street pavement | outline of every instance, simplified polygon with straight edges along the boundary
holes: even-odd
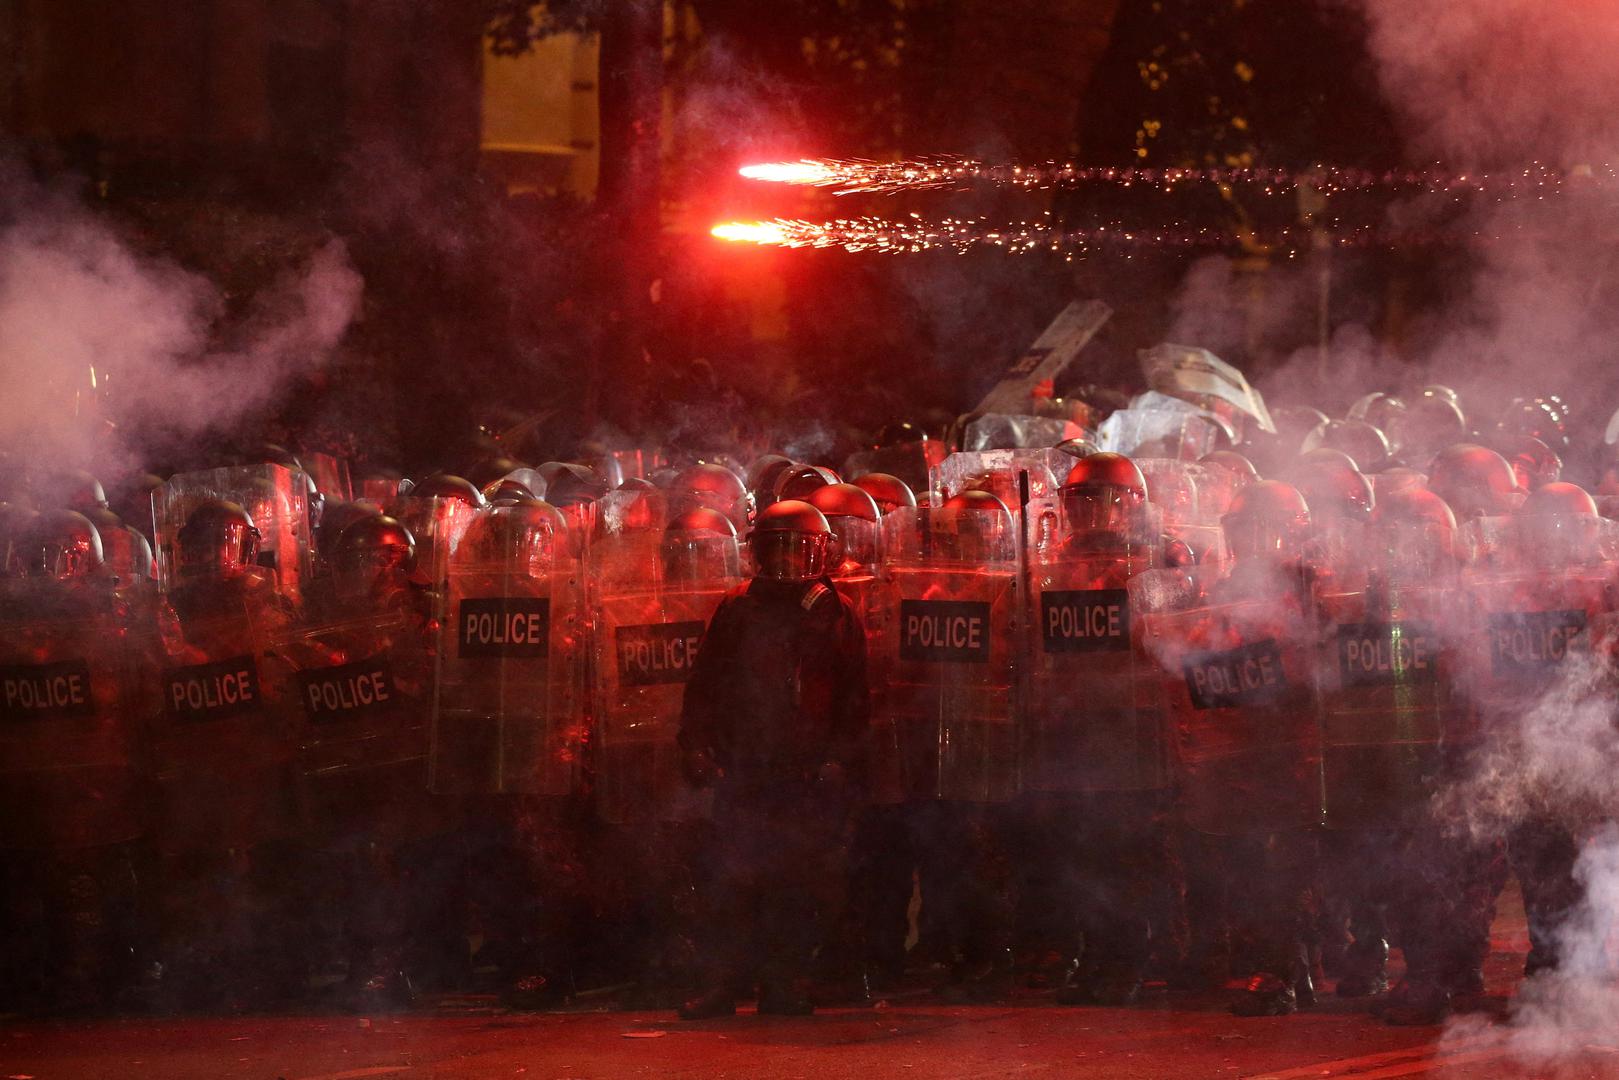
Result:
[[[1348,1077],[1364,1080],[1414,1076],[1462,1080],[1507,1077],[1613,1077],[1619,1080],[1619,1031],[1570,1033],[1562,1058],[1524,1058],[1512,1036],[1510,1006],[1526,944],[1520,911],[1508,910],[1495,928],[1495,950],[1487,970],[1490,993],[1483,1012],[1436,1028],[1392,1028],[1367,1014],[1365,1004],[1325,996],[1318,1007],[1287,1018],[1241,1019],[1228,1015],[1219,996],[1190,997],[1153,990],[1133,1009],[1080,1009],[1055,1006],[1047,993],[1020,990],[1006,1003],[963,1006],[942,1004],[916,992],[866,1008],[824,1010],[809,1018],[760,1018],[746,1005],[735,1019],[684,1024],[668,1013],[620,1012],[580,1005],[564,1013],[509,1013],[484,996],[442,998],[403,1016],[292,1015],[233,1018],[125,1019],[53,1023],[15,1019],[0,1024],[0,1080],[155,1077],[165,1080],[336,1080],[517,1077],[539,1080],[650,1077],[765,1080],[1061,1078],[1123,1080],[1196,1077],[1290,1080]]]

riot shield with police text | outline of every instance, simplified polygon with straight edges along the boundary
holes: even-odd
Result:
[[[248,849],[261,842],[291,834],[298,813],[293,768],[295,741],[277,685],[267,679],[266,641],[286,629],[287,615],[273,603],[277,595],[267,577],[185,583],[170,592],[160,615],[161,660],[144,674],[160,702],[151,747],[157,802],[153,837],[160,852],[173,855]]]
[[[1133,601],[1144,616],[1147,648],[1164,673],[1172,725],[1182,813],[1190,828],[1211,835],[1238,835],[1317,827],[1322,823],[1321,740],[1314,685],[1315,627],[1308,590],[1297,567],[1240,562],[1221,567],[1154,571],[1132,578]]]
[[[1132,606],[1128,586],[1131,577],[1154,568],[1163,542],[1153,535],[1084,535],[1064,527],[1030,549],[1025,648],[1028,689],[1022,748],[1022,773],[1024,790],[1063,793],[1162,790],[1168,783],[1162,677],[1142,647],[1143,627]],[[1045,518],[1045,502],[1030,504],[1031,515]],[[1053,507],[1054,520],[1060,520],[1060,507]]]
[[[0,592],[0,848],[68,850],[125,842],[139,836],[145,828],[139,791],[138,750],[143,710],[133,684],[137,628],[107,582],[92,579],[86,582],[11,581]]]
[[[884,518],[885,653],[877,666],[887,674],[874,706],[877,746],[891,748],[898,761],[873,764],[879,774],[891,767],[905,798],[997,802],[1009,800],[1017,791],[1017,745],[1014,702],[1015,657],[1019,631],[1018,549],[1012,516],[995,509],[902,508]]]
[[[1465,610],[1454,585],[1441,582],[1393,582],[1376,573],[1318,591],[1317,606],[1323,620],[1316,666],[1321,712],[1325,823],[1328,828],[1400,828],[1420,822],[1439,774],[1441,746],[1463,729],[1467,718],[1464,703],[1454,692],[1454,627]]]
[[[495,508],[480,515],[449,559],[444,590],[430,759],[430,783],[436,792],[564,795],[574,786],[585,729],[576,668],[582,648],[584,592],[578,562],[568,554],[565,537],[521,506]]]
[[[422,835],[432,810],[428,801],[427,744],[432,695],[433,653],[419,621],[394,608],[369,614],[355,613],[346,620],[296,626],[270,644],[266,675],[296,737],[298,767],[308,828],[317,836],[339,835],[359,830],[392,832],[405,837]]]

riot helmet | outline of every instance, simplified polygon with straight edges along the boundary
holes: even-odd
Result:
[[[1517,505],[1522,496],[1513,468],[1499,453],[1477,444],[1457,443],[1446,447],[1434,458],[1427,487],[1446,501],[1460,521],[1507,513]]]
[[[829,565],[835,569],[841,566],[847,569],[873,566],[877,563],[880,510],[871,495],[858,485],[839,483],[821,487],[812,492],[805,501],[820,510],[827,519],[834,533],[833,549],[829,556]]]
[[[789,583],[803,583],[823,576],[826,572],[832,530],[824,515],[809,503],[797,500],[783,500],[775,503],[758,517],[749,540],[757,577],[770,581]]]
[[[102,565],[104,550],[100,534],[87,516],[70,510],[48,510],[40,513],[27,524],[14,550],[22,575],[62,581],[89,576]]]
[[[698,507],[677,516],[665,528],[660,547],[660,557],[665,584],[673,586],[704,584],[734,578],[739,575],[739,560],[735,525],[726,515],[710,508]]]
[[[202,501],[191,510],[177,535],[179,575],[186,578],[228,578],[236,576],[256,564],[261,536],[251,516],[241,505],[223,499],[211,498]]]
[[[1310,530],[1311,522],[1309,507],[1303,495],[1292,485],[1279,481],[1259,481],[1239,491],[1221,522],[1227,546],[1234,558],[1238,560],[1271,557],[1289,557],[1298,553]]]
[[[916,498],[911,488],[901,479],[888,473],[874,472],[856,478],[852,483],[869,494],[880,510],[884,515],[902,507],[913,507],[917,505]]]
[[[1069,530],[1075,538],[1099,539],[1105,537],[1120,539],[1138,538],[1146,521],[1148,501],[1147,483],[1138,466],[1124,455],[1105,452],[1082,458],[1071,467],[1060,489],[1061,502]]]

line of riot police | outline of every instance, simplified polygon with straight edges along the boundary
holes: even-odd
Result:
[[[1274,480],[1228,449],[1196,462],[1060,448],[921,455],[928,491],[878,471],[851,477],[769,455],[747,473],[711,461],[610,485],[586,465],[513,466],[479,486],[443,473],[358,503],[325,505],[295,461],[179,474],[151,489],[151,535],[120,521],[87,477],[60,510],[7,509],[0,523],[8,570],[0,596],[0,787],[8,997],[52,1009],[252,1007],[322,995],[351,1007],[407,1005],[418,990],[497,985],[511,1006],[549,1006],[588,984],[629,980],[626,1004],[663,1005],[698,987],[685,1015],[722,1015],[754,984],[765,1012],[806,1012],[810,974],[845,1001],[927,966],[952,999],[984,999],[1045,978],[1064,1004],[1128,1004],[1152,977],[1176,987],[1230,986],[1238,1014],[1283,1014],[1311,1001],[1323,972],[1397,1022],[1428,1021],[1481,989],[1489,925],[1510,865],[1524,888],[1535,972],[1557,965],[1557,925],[1579,899],[1572,869],[1583,827],[1550,800],[1483,836],[1439,812],[1444,793],[1523,735],[1519,719],[1579,666],[1601,665],[1615,603],[1611,530],[1583,489],[1556,480],[1555,453],[1505,458],[1401,407],[1401,458],[1368,419],[1307,422],[1297,455],[1255,443]],[[1388,991],[1389,942],[1404,950],[1406,978]]]

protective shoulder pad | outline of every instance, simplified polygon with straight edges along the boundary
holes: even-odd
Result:
[[[835,591],[823,582],[816,582],[804,595],[801,601],[802,608],[806,611],[811,611],[827,596],[836,596]]]

